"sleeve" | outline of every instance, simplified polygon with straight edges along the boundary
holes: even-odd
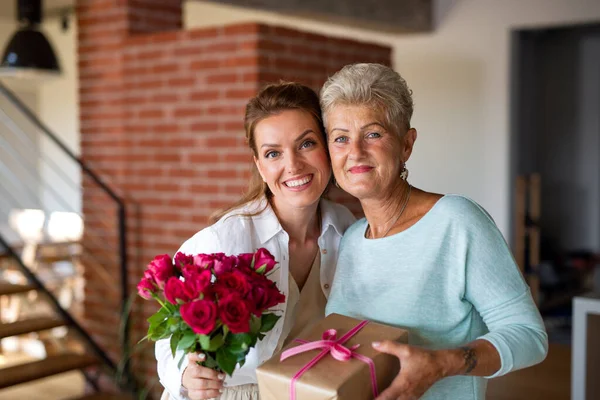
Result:
[[[182,385],[182,379],[183,373],[187,367],[188,361],[182,350],[177,350],[175,356],[172,355],[170,347],[170,338],[157,341],[155,345],[155,355],[157,362],[157,370],[160,382],[169,394],[171,399],[176,400],[188,400],[187,391]],[[177,252],[187,254],[212,253],[217,252],[220,246],[218,238],[212,227],[208,227],[198,233],[184,243]],[[184,358],[180,366],[178,364],[182,357]]]
[[[480,207],[473,203],[471,215],[466,218],[473,223],[469,226],[466,255],[465,297],[477,310],[490,331],[478,339],[486,339],[496,347],[501,359],[501,368],[494,374],[486,378],[501,376],[509,372],[537,364],[545,359],[548,349],[548,339],[542,319],[518,267],[502,235],[488,214]]]

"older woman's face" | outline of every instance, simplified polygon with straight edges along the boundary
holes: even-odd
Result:
[[[337,106],[327,114],[328,145],[334,174],[337,181],[341,188],[361,200],[372,198],[380,198],[393,188],[398,181],[406,153],[404,144],[397,133],[389,131],[385,128],[382,114],[365,106]]]

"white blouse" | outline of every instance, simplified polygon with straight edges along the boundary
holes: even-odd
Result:
[[[256,347],[250,350],[243,367],[237,367],[232,376],[225,379],[224,386],[234,386],[257,383],[255,369],[273,355],[280,339],[287,309],[287,299],[289,291],[289,236],[282,228],[274,212],[268,203],[264,211],[257,216],[247,217],[238,215],[259,210],[265,206],[266,199],[262,199],[227,214],[214,224],[200,231],[182,245],[178,252],[190,254],[222,252],[229,255],[252,252],[262,247],[270,251],[279,263],[277,271],[269,277],[277,283],[278,288],[286,295],[286,303],[275,307],[283,313],[276,325]],[[321,261],[320,270],[320,282],[324,295],[328,298],[335,270],[340,241],[345,230],[356,220],[348,209],[341,205],[322,199],[320,203],[321,215],[321,233],[318,240]],[[172,399],[181,400],[187,399],[186,392],[182,385],[182,375],[187,365],[186,356],[179,369],[177,365],[184,351],[178,350],[174,359],[171,353],[169,339],[164,339],[156,342],[155,353],[158,364],[158,374],[161,383],[169,393]]]

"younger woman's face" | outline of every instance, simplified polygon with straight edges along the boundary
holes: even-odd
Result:
[[[319,125],[311,114],[302,110],[287,110],[264,119],[257,124],[254,131],[256,150],[256,156],[254,160],[261,175],[273,195],[273,200],[278,209],[287,208],[303,208],[311,206],[319,201],[330,180],[331,174],[331,169],[326,146]]]

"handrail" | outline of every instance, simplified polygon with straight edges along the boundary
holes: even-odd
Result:
[[[79,158],[50,130],[44,125],[26,105],[19,100],[17,96],[12,93],[9,89],[0,82],[0,92],[6,96],[14,106],[18,108],[22,113],[26,115],[31,122],[45,134],[75,162],[81,167],[84,172],[88,175],[117,203],[124,206],[124,201],[106,184]]]
[[[89,177],[109,196],[114,200],[117,205],[119,238],[118,244],[119,248],[121,287],[121,315],[125,315],[129,298],[127,241],[126,220],[126,206],[124,201],[95,173],[78,157],[8,88],[0,82],[0,91],[9,101],[15,107],[26,117],[73,161],[78,164],[82,171]],[[32,282],[45,294],[49,297],[50,301],[58,313],[84,337],[93,350],[111,369],[116,370],[116,366],[85,330],[73,318],[67,311],[62,308],[57,300],[34,274],[26,267],[21,259],[13,250],[5,239],[0,234],[0,244],[5,247],[10,255],[15,259],[25,275]],[[124,333],[121,344],[124,357],[129,354],[129,322],[127,321],[124,327]],[[129,358],[124,362],[124,374],[129,380],[130,387],[135,391],[135,383],[132,378]]]

